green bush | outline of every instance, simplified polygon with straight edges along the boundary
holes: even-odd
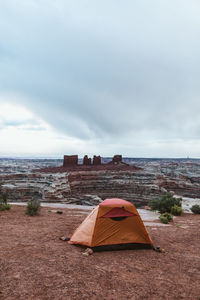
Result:
[[[181,215],[183,211],[182,207],[178,206],[179,205],[175,205],[173,206],[172,206],[171,210],[171,214],[176,216],[180,216]]]
[[[173,218],[172,214],[165,212],[166,213],[161,214],[169,220],[167,221],[172,221],[173,219]]]
[[[160,215],[159,218],[162,223],[167,224],[169,223],[168,219],[162,215]]]
[[[3,203],[7,204],[8,194],[7,193],[3,193],[2,195],[1,193],[1,198]]]
[[[171,212],[171,208],[175,205],[181,207],[181,204],[182,198],[175,198],[171,193],[167,193],[159,199],[153,199],[149,202],[149,206],[150,206],[152,210],[156,210],[160,212],[161,213],[167,212],[169,213]]]
[[[11,205],[7,203],[0,202],[0,211],[10,210],[11,209]]]
[[[196,204],[191,207],[191,211],[195,214],[200,214],[200,205]]]
[[[0,211],[9,210],[11,209],[11,205],[7,203],[7,199],[8,197],[7,193],[2,193],[2,190],[0,186]]]
[[[26,209],[26,214],[30,215],[31,216],[38,215],[40,210],[40,201],[35,199],[33,200],[28,201]]]
[[[173,216],[169,213],[166,212],[162,214],[159,216],[159,220],[160,219],[162,223],[167,224],[171,221],[173,220]]]

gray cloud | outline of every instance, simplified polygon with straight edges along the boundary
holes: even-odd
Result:
[[[194,0],[172,1],[147,0],[139,1],[51,1],[31,1],[25,2],[9,0],[0,3],[0,91],[24,95],[17,100],[24,104],[58,130],[72,136],[87,140],[99,138],[104,143],[115,141],[116,137],[128,146],[129,140],[141,136],[145,139],[181,139],[185,141],[198,138],[200,129],[199,113],[200,109],[200,87],[199,83],[200,75],[200,35],[199,2]]]
[[[38,131],[43,131],[48,129],[46,127],[38,121],[29,119],[26,120],[2,120],[1,119],[0,130],[8,129],[6,128],[14,127],[18,129],[19,130]]]

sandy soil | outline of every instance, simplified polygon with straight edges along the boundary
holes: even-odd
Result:
[[[160,246],[165,249],[165,253],[159,253],[152,250],[130,250],[107,252],[98,252],[88,257],[82,256],[83,249],[59,240],[59,236],[69,235],[86,216],[83,211],[64,208],[62,216],[51,211],[47,208],[42,207],[40,216],[32,217],[25,215],[25,207],[13,205],[11,211],[0,212],[0,299],[35,299],[117,299],[143,299],[147,300],[166,299],[183,299],[200,300],[200,216],[188,214],[175,218],[171,226],[147,226],[148,231],[156,246]]]

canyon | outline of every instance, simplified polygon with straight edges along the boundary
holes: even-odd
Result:
[[[70,203],[84,205],[96,205],[106,198],[111,198],[116,197],[125,199],[133,203],[138,207],[142,207],[148,204],[149,200],[162,196],[165,192],[171,192],[179,196],[194,198],[200,198],[200,159],[157,159],[135,158],[121,158],[118,156],[115,162],[115,156],[112,158],[103,158],[96,156],[92,160],[85,156],[83,159],[75,158],[75,164],[66,165],[62,159],[40,159],[20,159],[0,159],[0,181],[2,185],[2,190],[8,194],[8,200],[11,202],[25,202],[34,198],[38,198],[43,202],[51,202]]]

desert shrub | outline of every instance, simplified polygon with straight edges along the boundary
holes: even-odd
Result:
[[[167,224],[171,221],[173,220],[173,216],[169,213],[166,212],[162,214],[159,216],[159,220],[160,219],[162,223]]]
[[[38,215],[40,210],[40,201],[36,199],[28,201],[26,209],[26,214],[30,215],[31,216]]]
[[[149,206],[150,206],[152,210],[156,210],[160,212],[161,213],[167,212],[169,213],[171,212],[171,208],[175,205],[181,207],[181,204],[182,198],[175,198],[171,193],[167,193],[164,195],[159,199],[153,199],[149,202]]]
[[[2,191],[1,184],[0,187],[0,211],[9,210],[11,209],[11,205],[7,203],[8,196],[7,193],[3,193]]]
[[[7,203],[5,203],[1,201],[0,202],[0,211],[10,210],[11,209],[11,205]]]
[[[173,219],[173,217],[171,213],[170,213],[164,212],[166,213],[161,214],[169,220],[167,221],[172,221]]]
[[[6,193],[2,193],[1,196],[2,202],[6,204],[7,204],[8,194]]]
[[[200,205],[196,204],[191,207],[191,211],[195,214],[200,214]]]
[[[169,223],[168,219],[162,215],[160,215],[159,218],[162,223],[167,224]]]
[[[171,210],[171,214],[176,216],[180,216],[181,215],[183,211],[182,207],[175,205],[173,206],[172,206]]]
[[[5,205],[4,203],[4,207],[6,210],[10,210],[11,209],[11,205],[7,203]]]

